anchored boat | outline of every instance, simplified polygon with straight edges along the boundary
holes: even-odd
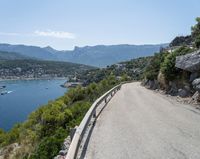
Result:
[[[1,95],[5,95],[13,92],[14,91],[3,91],[2,90]]]

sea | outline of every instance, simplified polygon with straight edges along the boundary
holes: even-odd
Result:
[[[48,103],[49,101],[54,100],[59,97],[63,95],[67,92],[67,89],[60,86],[62,84],[67,81],[64,79],[54,79],[50,80],[14,80],[0,81],[0,89],[1,88],[1,86],[6,86],[6,88],[1,89],[0,90],[1,94],[0,95],[0,128],[5,130],[6,132],[10,129],[17,123],[23,122],[27,119],[28,115],[39,107]],[[3,93],[8,92],[7,95]]]

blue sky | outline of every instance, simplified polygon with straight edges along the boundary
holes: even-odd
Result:
[[[57,49],[73,49],[74,46],[79,46],[103,44],[153,44],[170,42],[176,35],[186,35],[190,33],[191,26],[195,24],[195,18],[200,15],[200,0],[0,0],[0,43],[23,44],[29,45],[44,46],[49,45]]]

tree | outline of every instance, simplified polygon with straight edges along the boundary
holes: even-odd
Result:
[[[145,77],[149,80],[153,80],[158,78],[157,77],[159,73],[161,64],[164,60],[165,56],[169,53],[165,52],[160,52],[162,53],[155,53],[155,54],[146,68],[144,72]]]
[[[200,48],[200,17],[198,17],[196,18],[197,24],[192,27],[192,36],[195,42],[196,47],[199,48]]]
[[[161,71],[164,75],[166,80],[168,81],[173,80],[177,78],[179,74],[179,68],[178,70],[175,66],[176,61],[176,57],[179,56],[184,55],[193,51],[193,50],[188,47],[185,47],[183,46],[171,53],[166,56],[163,63],[161,65]]]

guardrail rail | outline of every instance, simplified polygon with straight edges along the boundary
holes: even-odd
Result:
[[[83,139],[85,133],[89,125],[92,118],[97,118],[96,111],[96,110],[101,103],[103,102],[107,103],[108,101],[109,95],[112,98],[115,93],[119,90],[120,90],[123,83],[120,84],[114,87],[110,90],[104,94],[94,102],[84,117],[80,124],[77,128],[73,136],[72,141],[69,148],[67,155],[65,158],[66,159],[76,159],[77,157],[78,151],[81,143]]]

